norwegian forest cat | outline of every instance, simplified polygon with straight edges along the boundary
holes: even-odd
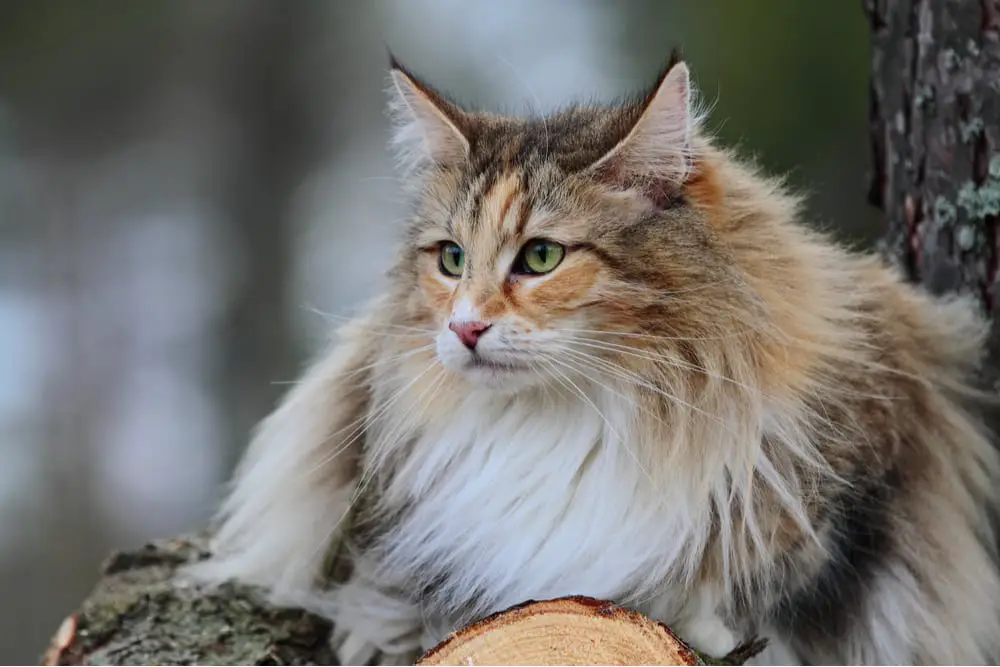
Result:
[[[345,326],[255,434],[220,513],[214,556],[195,570],[206,581],[235,579],[263,586],[274,601],[311,607],[335,621],[334,642],[344,663],[410,661],[459,626],[526,600],[582,594],[612,600],[666,622],[694,647],[719,656],[754,635],[770,640],[761,662],[860,664],[986,664],[1000,657],[1000,595],[991,518],[997,504],[998,458],[975,409],[983,396],[973,387],[987,326],[970,302],[925,295],[872,256],[851,252],[801,223],[800,199],[714,143],[701,128],[687,66],[675,57],[648,93],[620,104],[574,106],[546,116],[514,117],[464,110],[392,61],[391,109],[397,122],[394,138],[413,199],[412,216],[383,293]]]

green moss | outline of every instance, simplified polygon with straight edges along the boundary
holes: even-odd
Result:
[[[977,187],[973,182],[965,182],[958,191],[957,205],[964,209],[971,220],[982,220],[988,217],[1000,215],[1000,153],[993,156],[989,164],[988,176],[985,182]]]
[[[963,143],[969,143],[977,139],[982,133],[984,129],[984,124],[982,118],[974,118],[969,121],[960,124],[960,132]]]
[[[943,196],[939,196],[934,200],[933,214],[935,222],[941,226],[945,226],[949,225],[955,221],[957,217],[957,208]]]
[[[946,70],[950,71],[954,71],[957,67],[960,61],[960,58],[956,52],[952,49],[949,48],[942,51],[943,63]]]
[[[976,238],[976,233],[974,228],[968,225],[964,225],[958,229],[955,236],[956,242],[960,249],[964,251],[969,251],[975,246]]]
[[[933,104],[935,96],[935,91],[933,87],[927,84],[923,84],[918,87],[914,94],[914,104],[919,108],[930,108]]]
[[[235,586],[221,586],[215,592],[178,584],[174,579],[177,567],[199,557],[194,544],[172,541],[117,556],[105,568],[106,576],[77,614],[78,624],[72,644],[64,651],[63,661],[72,664],[136,665],[191,664],[219,665],[300,664],[336,664],[328,643],[330,628],[326,622],[301,610],[269,607],[260,603],[251,589]]]

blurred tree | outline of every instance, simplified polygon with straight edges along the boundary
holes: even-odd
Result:
[[[5,139],[7,150],[21,152],[21,179],[4,180],[3,240],[29,259],[5,268],[6,288],[28,300],[52,305],[50,327],[41,332],[52,347],[51,370],[40,380],[37,398],[46,410],[29,418],[21,435],[41,460],[43,496],[58,499],[41,505],[26,503],[15,522],[3,526],[9,552],[0,562],[0,580],[7,599],[23,600],[23,605],[0,605],[0,654],[9,662],[24,662],[47,632],[38,620],[51,619],[88,589],[94,563],[105,556],[108,546],[107,524],[98,508],[101,489],[96,486],[103,416],[128,370],[132,340],[107,304],[119,297],[104,279],[109,241],[122,228],[127,195],[112,203],[92,192],[109,167],[111,148],[139,134],[136,112],[154,91],[150,75],[166,57],[161,49],[172,9],[161,2],[141,6],[102,0],[86,7],[76,3],[49,3],[39,12],[39,3],[16,0],[0,4],[0,102],[15,131]],[[118,353],[113,360],[102,354],[105,341],[114,337]],[[132,54],[127,60],[118,57],[123,50]]]
[[[0,605],[0,654],[9,663],[28,660],[53,623],[92,586],[94,566],[123,535],[121,519],[130,513],[114,511],[122,470],[160,466],[165,485],[145,491],[150,503],[130,515],[156,534],[173,506],[157,493],[177,485],[177,469],[153,441],[176,395],[149,393],[150,386],[196,393],[208,373],[217,392],[205,392],[207,413],[221,407],[224,437],[207,445],[223,449],[227,471],[245,442],[251,425],[268,412],[281,387],[273,383],[294,375],[295,357],[290,333],[288,211],[293,195],[326,146],[313,135],[316,122],[299,55],[329,29],[316,17],[326,3],[315,0],[180,0],[169,3],[132,3],[125,0],[98,0],[93,4],[15,0],[0,4],[0,112],[14,128],[0,127],[0,155],[32,175],[31,185],[6,197],[12,178],[0,186],[3,243],[21,243],[21,270],[0,288],[0,296],[24,295],[52,322],[45,334],[51,368],[42,381],[38,432],[13,445],[32,449],[45,488],[30,489],[19,521],[7,526],[0,566],[0,588],[23,604]],[[182,244],[190,239],[213,258],[212,271],[202,271],[199,257]],[[166,405],[130,411],[130,392]],[[175,332],[201,327],[197,312],[212,309],[209,334]],[[211,305],[221,293],[227,302],[220,327]],[[175,271],[151,275],[173,259]],[[202,415],[184,408],[183,415],[194,423]],[[145,334],[172,327],[170,337]],[[195,467],[213,456],[180,464]],[[198,407],[202,393],[184,405]]]
[[[998,265],[997,226],[1000,209],[1000,30],[1000,0],[934,0],[865,0],[873,37],[870,121],[873,164],[869,201],[885,211],[887,230],[881,245],[886,255],[901,266],[909,277],[936,293],[955,292],[975,294],[985,311],[994,315]],[[1000,359],[1000,331],[994,323],[992,356],[995,370]]]
[[[641,72],[652,73],[674,45],[682,48],[704,100],[712,112],[707,126],[727,145],[735,145],[774,173],[787,174],[790,184],[809,194],[809,220],[851,242],[869,244],[878,240],[877,212],[855,193],[865,190],[864,170],[858,167],[868,158],[866,137],[868,30],[863,11],[853,2],[802,2],[798,0],[770,0],[766,3],[710,1],[702,2],[664,2],[660,0],[623,0],[617,4],[622,17],[618,38]]]
[[[304,182],[324,155],[315,116],[310,111],[312,91],[306,84],[299,64],[319,22],[321,3],[310,0],[242,0],[233,4],[232,26],[225,37],[227,53],[215,60],[214,73],[225,112],[236,121],[236,155],[219,191],[224,214],[229,220],[239,274],[222,337],[221,395],[230,438],[225,451],[235,460],[254,425],[269,411],[285,386],[276,383],[295,374],[295,351],[288,310],[292,256],[289,213],[295,190]]]

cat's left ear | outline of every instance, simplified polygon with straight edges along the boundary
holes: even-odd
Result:
[[[627,134],[589,168],[591,172],[605,180],[627,183],[636,182],[665,182],[682,185],[691,171],[692,149],[692,136],[699,119],[693,108],[690,74],[687,65],[676,56],[638,107],[637,117]]]
[[[470,126],[469,118],[467,114],[408,71],[390,54],[390,61],[392,85],[389,91],[389,110],[394,124],[392,141],[404,169],[411,169],[431,162],[440,165],[453,164],[466,158],[469,151],[468,131]]]

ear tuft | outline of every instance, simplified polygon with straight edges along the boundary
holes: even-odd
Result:
[[[694,111],[693,94],[688,67],[680,58],[679,52],[675,50],[668,66],[640,105],[642,109],[628,134],[589,168],[604,178],[624,183],[647,182],[683,184],[690,174],[692,158],[692,136],[701,118]]]
[[[683,62],[683,56],[680,47],[675,46],[672,50],[670,57],[666,66],[662,71],[661,75],[658,79],[660,82],[670,70],[676,65]]]
[[[462,110],[404,68],[390,52],[391,84],[389,91],[389,113],[393,123],[392,143],[402,168],[406,174],[429,164],[448,165],[466,159],[469,150],[468,131],[468,117]]]

